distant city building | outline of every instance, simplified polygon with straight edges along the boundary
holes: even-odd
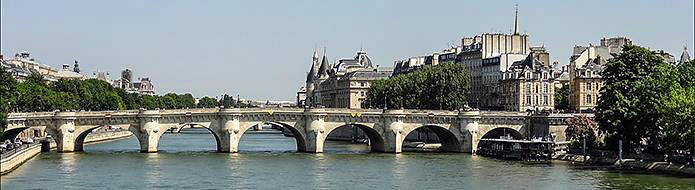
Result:
[[[133,85],[133,89],[135,89],[135,92],[145,95],[155,95],[155,88],[152,82],[149,78],[141,78],[140,77],[139,82],[134,82]]]
[[[136,93],[146,95],[155,95],[155,87],[152,81],[148,77],[138,78],[137,81],[133,81],[133,71],[128,68],[121,71],[121,78],[112,82],[112,86],[123,89],[130,93]]]
[[[22,82],[27,77],[33,73],[37,73],[42,75],[47,80],[52,82],[62,78],[71,79],[85,79],[85,77],[79,73],[79,68],[77,62],[75,64],[75,68],[71,70],[69,65],[65,64],[62,67],[62,69],[56,69],[52,68],[48,65],[42,64],[34,59],[28,52],[21,52],[23,53],[18,53],[12,58],[7,58],[6,59],[4,55],[0,55],[0,61],[3,69],[11,73],[14,78]]]
[[[405,74],[413,71],[424,66],[437,65],[441,63],[454,63],[459,62],[457,55],[461,52],[462,48],[455,46],[450,47],[452,48],[442,50],[441,52],[436,52],[431,55],[418,56],[407,58],[408,59],[394,61],[393,75]]]
[[[111,81],[108,79],[109,73],[105,72],[98,71],[93,73],[95,79],[104,81],[110,83],[108,84],[112,84],[113,81]]]
[[[569,70],[570,82],[570,93],[569,97],[570,109],[577,111],[581,111],[592,110],[597,105],[600,89],[603,85],[604,80],[601,75],[605,63],[615,55],[622,53],[622,47],[626,45],[632,45],[632,41],[625,37],[613,37],[615,38],[601,39],[601,45],[597,46],[592,45],[586,46],[574,46],[573,54],[570,58]]]
[[[544,48],[533,51],[523,60],[514,62],[509,69],[501,72],[500,87],[500,91],[501,97],[498,105],[502,105],[505,111],[554,110],[554,98],[555,88],[554,86],[555,70],[548,64],[549,56]]]
[[[366,93],[371,83],[376,80],[388,78],[392,74],[392,70],[387,68],[378,68],[378,66],[374,65],[365,51],[359,50],[355,57],[339,59],[335,65],[330,64],[324,50],[324,54],[320,60],[317,53],[315,51],[312,58],[312,66],[307,76],[306,85],[304,90],[306,95],[305,105],[342,108],[363,108],[362,103],[366,98]],[[301,94],[302,88],[298,94]]]
[[[304,106],[306,101],[307,96],[306,91],[306,87],[302,86],[298,91],[296,95],[296,105],[299,106]]]
[[[666,63],[674,65],[679,63],[675,60],[675,56],[672,55],[664,50],[659,49],[659,50],[652,51],[664,59],[665,64]]]
[[[570,77],[569,76],[568,66],[564,65],[560,66],[559,63],[555,62],[552,67],[556,70],[553,72],[554,76],[554,87],[557,89],[561,88],[565,86],[569,86]]]

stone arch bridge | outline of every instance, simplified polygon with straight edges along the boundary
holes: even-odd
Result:
[[[159,140],[166,130],[179,128],[183,125],[199,125],[210,131],[215,138],[218,152],[238,152],[238,145],[244,132],[253,126],[264,123],[278,124],[291,131],[296,139],[298,152],[323,153],[323,146],[327,136],[337,128],[350,125],[356,126],[365,132],[369,138],[371,151],[399,153],[406,136],[417,128],[425,127],[436,133],[442,144],[441,151],[474,153],[481,138],[499,137],[499,134],[509,133],[516,138],[530,138],[539,134],[549,134],[554,136],[556,141],[564,141],[565,119],[571,115],[550,115],[535,117],[529,116],[525,113],[507,112],[455,111],[427,110],[389,110],[310,108],[246,108],[218,109],[207,109],[157,110],[137,110],[94,112],[58,112],[10,113],[8,119],[8,127],[2,139],[13,138],[23,130],[32,127],[44,128],[55,140],[59,152],[82,151],[85,138],[92,130],[108,125],[127,129],[137,137],[141,152],[157,152]]]

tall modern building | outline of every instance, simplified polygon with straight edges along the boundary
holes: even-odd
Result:
[[[306,78],[306,86],[298,92],[298,96],[305,96],[306,98],[303,103],[307,106],[344,108],[363,108],[362,102],[366,99],[366,94],[372,81],[388,78],[392,74],[392,70],[388,68],[380,68],[374,64],[365,51],[359,50],[353,58],[344,58],[340,59],[333,65],[329,62],[324,49],[324,55],[319,59],[318,55],[315,51],[312,57],[312,64]]]

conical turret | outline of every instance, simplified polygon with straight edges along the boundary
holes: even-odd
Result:
[[[324,47],[324,54],[320,63],[320,66],[318,70],[318,74],[319,78],[324,79],[328,78],[328,69],[330,68],[329,64],[330,64],[326,55],[326,51]]]
[[[306,83],[307,82],[309,82],[318,77],[318,72],[319,68],[318,61],[318,55],[316,51],[314,50],[312,58],[312,64],[309,72],[307,75]]]
[[[688,52],[687,46],[684,46],[684,48],[682,54],[680,58],[680,62],[678,63],[682,64],[691,60],[691,59]]]
[[[321,78],[327,78],[328,76],[328,69],[330,68],[329,63],[329,62],[326,56],[324,55],[321,62],[318,73],[320,79]]]

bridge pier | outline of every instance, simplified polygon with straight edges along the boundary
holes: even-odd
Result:
[[[218,152],[233,153],[238,152],[238,146],[241,139],[241,136],[243,133],[239,119],[240,114],[236,114],[232,115],[226,115],[222,116],[220,133],[219,137]]]
[[[323,146],[327,135],[326,132],[324,118],[327,114],[325,113],[314,113],[317,112],[322,112],[322,109],[318,109],[316,110],[309,110],[305,111],[305,126],[306,134],[305,138],[306,146],[305,152],[314,153],[323,153]]]
[[[158,151],[158,144],[161,137],[164,133],[168,126],[159,124],[159,120],[161,116],[158,110],[148,110],[142,111],[138,114],[138,124],[129,126],[129,130],[137,137],[140,144],[140,152],[147,153],[152,153]]]
[[[76,128],[75,123],[76,117],[75,112],[56,112],[53,118],[53,121],[45,130],[52,136],[56,143],[56,147],[58,152],[71,152],[75,151],[75,144],[76,136],[75,132]]]
[[[404,125],[403,120],[405,117],[402,110],[388,110],[384,112],[383,123],[384,121],[384,131],[383,135],[384,143],[384,152],[391,153],[402,153],[402,145],[405,138],[407,134],[403,134],[404,130],[403,129]]]
[[[470,111],[466,112],[459,112],[460,125],[460,129],[462,137],[464,138],[462,143],[461,151],[465,153],[469,153],[474,154],[477,150],[478,143],[480,139],[478,132],[479,132],[479,123],[481,116],[479,111]]]

